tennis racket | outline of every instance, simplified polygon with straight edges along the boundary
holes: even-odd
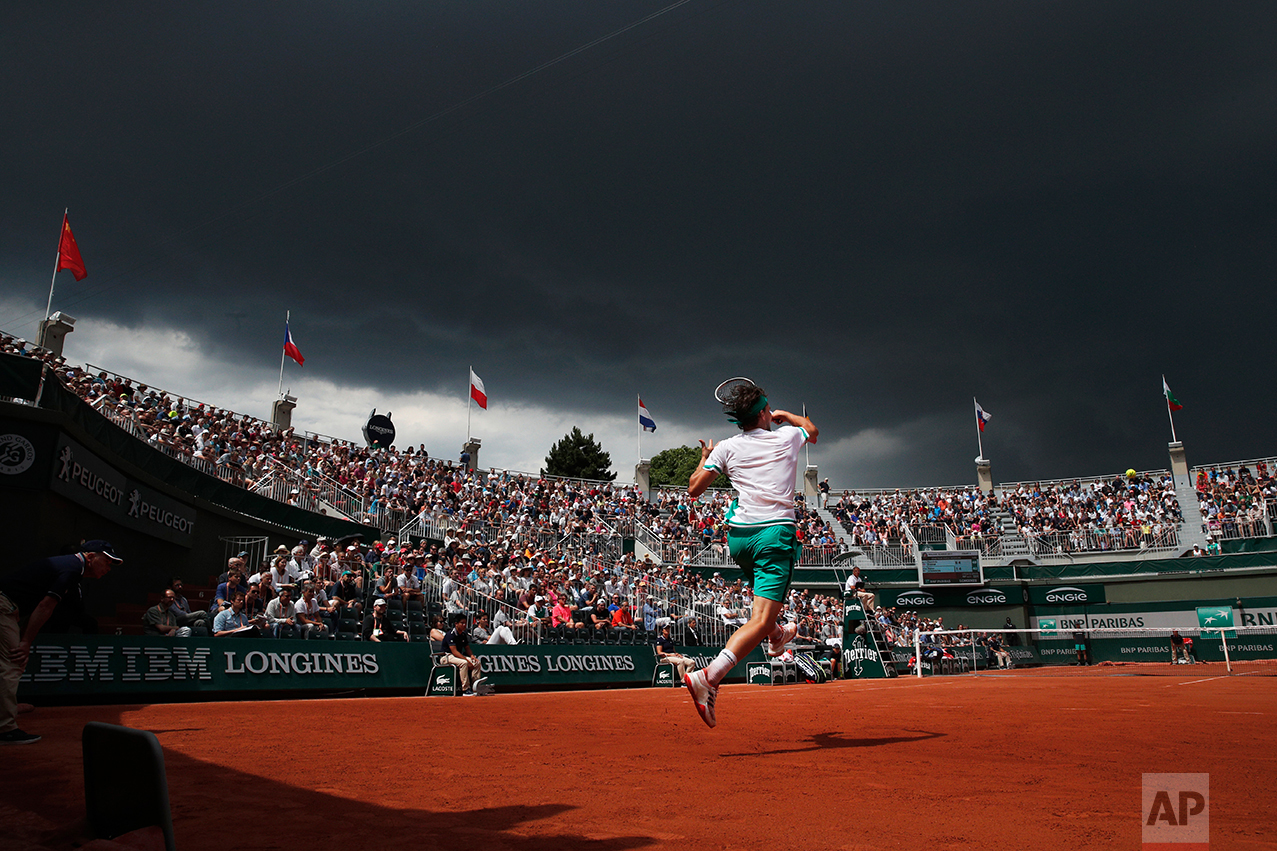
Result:
[[[727,405],[732,392],[737,388],[743,386],[756,386],[752,380],[742,377],[734,377],[723,382],[718,386],[714,392],[715,399],[721,404]]]

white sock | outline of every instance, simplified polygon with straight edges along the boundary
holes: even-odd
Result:
[[[737,663],[737,657],[729,650],[724,648],[715,658],[705,670],[705,675],[710,686],[717,687],[726,676]]]

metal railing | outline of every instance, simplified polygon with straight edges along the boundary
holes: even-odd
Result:
[[[1202,531],[1213,535],[1222,540],[1233,540],[1273,536],[1270,508],[1267,500],[1262,500],[1245,512],[1230,516],[1216,517],[1201,523]]]
[[[175,401],[182,401],[183,407],[193,411],[200,409],[210,412],[223,411],[232,421],[252,425],[278,432],[278,427],[273,423],[247,414],[239,413],[195,399],[189,396],[168,391],[150,384],[86,362],[84,368],[86,372],[90,372],[97,376],[105,374],[108,379],[126,382],[132,387],[134,393],[138,392],[138,388],[145,387],[151,391],[155,391],[156,396],[164,395]],[[306,443],[312,443],[354,446],[352,442],[328,435],[306,431],[293,431],[293,436]]]
[[[104,404],[99,407],[99,412],[116,425],[131,435],[163,453],[200,471],[226,482],[241,486],[245,486],[245,478],[243,470],[226,464],[220,464],[190,452],[183,447],[165,441],[159,435],[152,439],[153,435],[130,415],[111,405]]]
[[[995,487],[995,492],[1000,499],[1010,495],[1021,487],[1028,489],[1053,490],[1059,487],[1071,487],[1076,483],[1082,489],[1087,489],[1096,483],[1106,485],[1126,478],[1125,473],[1115,473],[1110,475],[1097,475],[1050,480],[1044,479],[1002,483]],[[1137,478],[1150,478],[1156,480],[1171,477],[1171,472],[1166,469],[1138,471]]]
[[[1033,554],[1041,558],[1064,557],[1082,553],[1173,550],[1179,547],[1179,524],[1154,524],[1146,532],[1140,527],[1127,527],[1112,529],[1081,529],[1044,533],[1026,532],[1025,537]]]
[[[875,566],[884,567],[916,567],[917,561],[914,550],[910,547],[897,545],[874,545],[861,545],[860,550],[872,561]]]

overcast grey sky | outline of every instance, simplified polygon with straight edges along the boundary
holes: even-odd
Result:
[[[66,353],[216,403],[265,416],[276,387],[285,309],[307,365],[287,367],[300,426],[354,439],[370,408],[393,411],[401,437],[453,458],[465,434],[467,365],[485,379],[492,407],[473,416],[486,464],[532,470],[572,424],[597,434],[627,480],[635,459],[635,395],[641,393],[658,424],[643,453],[731,432],[709,395],[720,379],[743,373],[765,385],[776,406],[808,410],[823,432],[811,458],[838,488],[973,482],[973,395],[994,415],[984,439],[998,482],[1164,467],[1169,432],[1160,374],[1185,406],[1175,421],[1193,464],[1272,455],[1274,262],[1277,257],[1277,7],[1270,3],[975,2],[961,3],[689,1],[546,67],[540,67],[671,5],[637,0],[457,3],[19,4],[0,13],[0,95],[5,103],[0,328],[30,337],[44,309],[62,209],[69,213],[90,277],[59,276],[54,306],[80,319]]]

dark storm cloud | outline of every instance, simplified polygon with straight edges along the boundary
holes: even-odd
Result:
[[[1276,412],[1252,390],[1274,366],[1264,318],[1272,313],[1277,123],[1276,13],[1266,4],[988,3],[971,4],[771,3],[748,0],[686,5],[486,97],[467,99],[656,10],[662,3],[238,4],[75,8],[52,4],[6,13],[0,69],[14,132],[7,134],[4,274],[41,305],[58,209],[68,204],[92,276],[77,286],[59,281],[59,302],[127,323],[163,322],[183,327],[212,351],[272,362],[281,312],[290,307],[311,366],[334,378],[426,390],[450,389],[469,362],[512,400],[549,399],[584,416],[628,404],[636,390],[708,428],[721,426],[705,398],[720,376],[750,373],[792,407],[807,401],[829,441],[876,428],[908,437],[913,450],[889,462],[836,471],[861,485],[971,480],[971,395],[996,413],[986,445],[1002,480],[1165,465],[1166,415],[1158,393],[1162,371],[1188,406],[1181,416],[1193,461],[1229,460],[1273,451],[1262,424]]]

